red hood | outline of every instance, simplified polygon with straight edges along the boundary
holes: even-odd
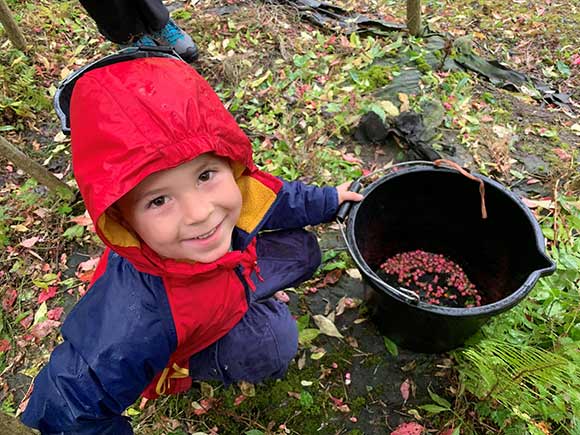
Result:
[[[133,262],[142,271],[153,272],[160,267],[165,268],[158,256],[137,240],[135,236],[104,213],[109,207],[151,173],[177,166],[207,152],[230,158],[234,163],[234,172],[242,191],[243,201],[250,195],[271,204],[279,187],[275,179],[257,170],[253,162],[251,143],[209,85],[195,70],[182,61],[164,58],[143,58],[118,63],[93,70],[81,77],[74,86],[71,102],[71,136],[74,173],[88,211],[95,224],[98,234],[108,246]],[[249,233],[255,227],[267,209],[259,212],[243,209],[238,225]]]

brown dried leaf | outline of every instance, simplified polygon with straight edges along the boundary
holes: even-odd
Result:
[[[40,239],[40,238],[35,236],[24,240],[20,243],[20,245],[26,248],[30,248],[34,246]]]

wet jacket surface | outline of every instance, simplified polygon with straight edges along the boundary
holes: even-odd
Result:
[[[120,414],[142,395],[151,399],[161,394],[185,391],[191,384],[191,377],[220,379],[227,383],[243,377],[256,382],[273,368],[259,368],[259,360],[237,368],[238,374],[225,373],[234,369],[218,361],[212,367],[216,344],[235,336],[242,337],[253,327],[251,313],[265,314],[273,319],[281,312],[268,297],[273,291],[293,285],[311,275],[319,260],[318,246],[299,228],[332,220],[338,207],[337,189],[283,181],[257,169],[252,160],[252,145],[206,82],[187,63],[165,58],[147,58],[118,63],[90,71],[77,81],[71,100],[71,140],[75,176],[97,233],[107,246],[89,290],[68,315],[62,329],[63,343],[55,348],[48,363],[34,380],[33,391],[21,421],[45,434],[132,434],[130,422]],[[233,235],[231,251],[213,263],[198,263],[162,258],[106,213],[108,208],[150,174],[180,165],[206,152],[229,158],[242,196],[242,211]],[[236,360],[236,354],[222,358]]]

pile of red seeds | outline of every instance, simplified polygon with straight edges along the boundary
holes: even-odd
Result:
[[[477,289],[469,280],[461,267],[443,255],[431,253],[420,250],[417,250],[398,254],[386,260],[380,267],[379,276],[392,285],[404,287],[418,294],[422,301],[432,304],[453,307],[470,307],[481,306],[482,300]]]

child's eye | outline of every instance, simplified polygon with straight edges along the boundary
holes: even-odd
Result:
[[[199,175],[198,179],[202,182],[206,182],[212,179],[215,173],[215,171],[213,170],[205,170]]]
[[[157,208],[163,206],[167,201],[167,197],[165,196],[159,196],[148,202],[147,207],[148,208]]]

